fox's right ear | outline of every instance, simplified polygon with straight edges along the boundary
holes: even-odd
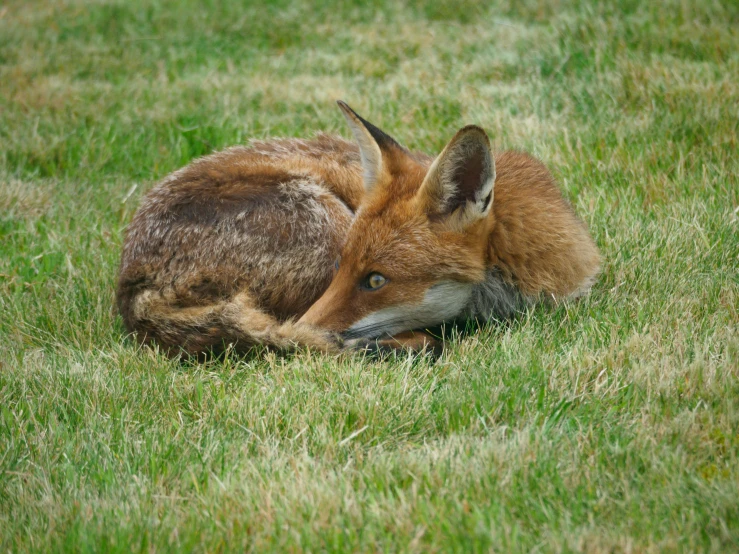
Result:
[[[364,119],[351,109],[345,102],[338,99],[337,103],[350,127],[360,150],[364,176],[364,186],[367,193],[373,190],[378,183],[388,178],[387,160],[383,160],[383,153],[395,148],[404,149],[394,139]]]
[[[460,231],[477,221],[487,216],[492,206],[494,184],[496,175],[495,164],[488,137],[482,128],[470,125],[460,130],[447,145],[431,166],[417,194],[421,210],[433,219],[442,219],[450,226]]]

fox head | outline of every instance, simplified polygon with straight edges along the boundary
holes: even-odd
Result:
[[[411,153],[389,136],[359,116],[346,104],[340,101],[339,105],[359,145],[365,192],[339,258],[335,263],[335,275],[329,287],[299,321],[340,333],[346,338],[371,338],[435,325],[459,316],[468,305],[474,284],[484,281],[495,177],[495,167],[488,137],[480,127],[466,126],[458,132],[431,165]]]

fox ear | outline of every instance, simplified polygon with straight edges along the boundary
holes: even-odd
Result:
[[[364,185],[366,192],[370,192],[384,176],[387,170],[386,163],[383,159],[383,152],[396,148],[404,149],[394,139],[361,117],[344,102],[338,99],[337,103],[350,127],[360,150],[364,176]]]
[[[488,137],[482,128],[475,126],[467,126],[458,131],[431,166],[418,193],[422,209],[432,218],[447,218],[448,222],[461,230],[488,214],[493,201],[493,191],[495,179],[495,164]]]

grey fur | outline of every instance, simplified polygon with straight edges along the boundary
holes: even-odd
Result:
[[[526,296],[513,284],[505,281],[497,268],[487,270],[486,279],[481,283],[474,285],[470,299],[464,313],[464,318],[486,320],[500,320],[510,318],[533,303],[534,299]]]

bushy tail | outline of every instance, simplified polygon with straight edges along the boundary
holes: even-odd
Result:
[[[186,355],[201,357],[231,348],[243,353],[258,344],[287,352],[304,346],[324,352],[332,353],[340,351],[340,341],[335,335],[310,326],[289,321],[284,323],[254,306],[255,302],[245,293],[241,293],[228,300],[202,305],[182,306],[173,293],[150,290],[143,290],[134,296],[119,299],[119,308],[129,331],[135,332],[140,342],[159,345],[171,356]]]

